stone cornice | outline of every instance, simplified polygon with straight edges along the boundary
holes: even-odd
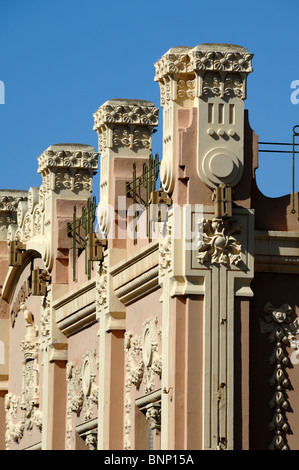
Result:
[[[260,272],[299,273],[299,232],[273,231],[261,231],[255,230],[255,271]]]
[[[96,322],[96,282],[94,278],[81,286],[64,295],[53,302],[53,308],[55,312],[56,322],[59,328],[67,337],[79,331]]]
[[[128,305],[137,299],[145,295],[159,287],[159,246],[158,242],[154,241],[133,255],[112,267],[110,272],[113,278],[113,284],[116,296],[126,305]]]

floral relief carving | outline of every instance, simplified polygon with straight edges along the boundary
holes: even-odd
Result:
[[[217,96],[217,97],[221,95],[221,79],[218,73],[212,72],[208,72],[204,75],[203,82],[203,87],[202,89],[203,95],[210,96]]]
[[[172,229],[170,220],[169,220],[162,223],[160,228],[159,249],[159,263],[160,275],[163,275],[171,269],[171,233]]]
[[[143,334],[140,336],[134,335],[130,332],[125,332],[125,363],[126,367],[125,384],[125,413],[124,424],[125,432],[124,445],[125,449],[131,449],[130,437],[131,423],[130,419],[131,403],[131,387],[135,387],[138,390],[143,382],[145,393],[149,393],[154,389],[155,383],[155,376],[161,379],[162,373],[162,358],[159,352],[159,341],[161,338],[161,329],[158,324],[158,317],[143,322]]]
[[[202,235],[203,239],[198,244],[198,252],[197,259],[200,264],[208,263],[212,264],[237,265],[241,262],[241,231],[242,227],[240,223],[236,221],[220,219],[216,218],[212,220],[204,220],[202,225],[203,233]]]
[[[47,346],[47,342],[50,334],[50,329],[51,307],[51,303],[48,297],[46,297],[42,299],[41,312],[41,318],[40,333],[41,349]]]
[[[157,401],[159,402],[154,402],[147,405],[146,408],[146,418],[149,422],[152,430],[156,429],[159,430],[161,429],[161,401]]]
[[[19,443],[23,436],[25,431],[32,431],[34,425],[40,432],[42,429],[42,413],[39,409],[39,368],[38,363],[39,341],[39,335],[37,326],[35,325],[33,316],[24,303],[20,304],[20,311],[23,313],[26,325],[26,334],[24,339],[21,343],[21,351],[23,351],[22,390],[21,398],[11,394],[7,394],[5,402],[6,420],[6,445],[8,449],[11,441]],[[17,417],[18,410],[22,410],[22,415],[21,419],[17,424],[12,421]]]
[[[6,196],[1,196],[0,201],[0,211],[16,211],[18,207],[19,202],[23,201],[26,202],[28,198],[20,196],[16,196],[4,195]]]
[[[97,295],[97,305],[100,310],[102,310],[106,307],[107,307],[108,298],[107,281],[107,265],[105,261],[104,262],[99,264],[99,267],[97,271],[96,285]]]
[[[78,416],[83,412],[85,421],[91,419],[93,412],[93,405],[98,405],[98,388],[96,381],[98,366],[96,351],[89,351],[84,354],[82,366],[78,366],[71,362],[68,363],[66,372],[67,380],[67,412],[66,435],[66,445],[67,449],[72,449],[73,421],[73,412]]]
[[[195,98],[195,79],[191,80],[184,80],[182,79],[178,81],[177,86],[177,94],[179,98],[184,99],[186,98],[193,99]]]
[[[226,96],[233,97],[243,98],[243,81],[240,75],[241,74],[234,74],[230,73],[226,75],[224,82],[224,93]]]
[[[193,80],[195,73],[200,79],[200,81],[205,80],[205,83],[196,90],[194,88],[194,94],[198,93],[199,96],[206,95],[223,97],[224,81],[226,74],[235,74],[242,73],[244,76],[242,80],[242,93],[238,85],[233,88],[226,86],[226,96],[234,90],[234,96],[245,99],[245,93],[243,89],[243,83],[246,74],[252,72],[252,62],[253,54],[249,53],[246,48],[235,48],[235,46],[227,46],[207,45],[200,45],[194,48],[175,48],[162,56],[162,58],[155,63],[156,74],[154,79],[160,83],[161,97],[161,106],[165,106],[171,98],[170,93],[171,86],[170,83],[172,80],[177,81],[178,90],[181,94],[182,83],[180,81],[181,76],[184,81]],[[221,76],[221,84],[217,83],[213,80],[206,81],[209,76],[216,78],[218,71]],[[169,89],[169,93],[166,95],[166,85]],[[176,99],[174,94],[172,99]]]
[[[122,105],[115,101],[115,105],[111,100],[110,104],[102,105],[94,115],[94,130],[101,128],[107,124],[133,124],[155,126],[158,124],[158,117],[159,109],[153,106],[143,106],[126,104]]]
[[[287,413],[291,410],[287,392],[291,389],[291,386],[287,370],[290,365],[290,362],[286,348],[288,346],[293,346],[294,342],[297,348],[298,341],[295,337],[299,334],[299,317],[292,321],[290,317],[292,309],[288,304],[284,304],[280,307],[276,308],[269,302],[264,305],[264,310],[267,314],[264,319],[260,319],[260,332],[268,335],[269,342],[273,345],[273,351],[269,359],[270,363],[274,366],[273,374],[269,381],[274,390],[269,406],[273,411],[273,418],[269,425],[269,429],[275,433],[269,448],[275,450],[288,450],[287,435],[292,433],[287,418]]]
[[[11,442],[19,443],[24,435],[25,425],[25,416],[22,417],[21,421],[14,423],[15,418],[16,419],[19,406],[20,397],[19,397],[10,393],[5,394],[5,402],[6,426],[5,440],[6,444],[6,450],[9,450]]]

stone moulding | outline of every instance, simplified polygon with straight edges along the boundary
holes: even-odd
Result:
[[[299,232],[271,231],[255,231],[255,270],[259,272],[298,273],[299,257],[299,250],[298,246],[299,238]]]
[[[58,328],[67,336],[69,336],[95,323],[96,323],[96,280],[92,279],[81,286],[66,294],[60,297],[55,301],[53,303],[53,308]]]
[[[158,241],[154,241],[131,256],[113,266],[110,271],[113,278],[113,286],[116,295],[124,305],[128,305],[159,287],[158,279],[159,269],[158,251],[159,247]]]

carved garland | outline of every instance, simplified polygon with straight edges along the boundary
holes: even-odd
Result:
[[[274,432],[274,436],[269,449],[276,450],[288,450],[287,435],[291,432],[287,417],[287,413],[290,409],[290,405],[288,399],[287,390],[290,389],[290,383],[287,372],[287,369],[290,363],[286,349],[286,346],[292,346],[294,341],[297,344],[295,337],[299,332],[299,319],[298,317],[291,323],[290,315],[292,311],[291,307],[287,303],[276,309],[271,303],[267,303],[264,307],[264,311],[268,314],[265,318],[265,321],[260,319],[260,325],[261,333],[267,333],[270,342],[274,343],[273,352],[269,360],[274,367],[274,371],[269,383],[274,389],[273,396],[269,404],[273,411],[273,418],[269,425],[270,430]]]

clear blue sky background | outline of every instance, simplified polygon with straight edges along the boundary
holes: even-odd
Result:
[[[248,78],[248,96],[245,106],[249,110],[250,124],[261,140],[291,142],[293,125],[299,124],[299,105],[291,104],[291,82],[299,79],[299,0],[262,0],[240,1],[164,0],[144,2],[133,0],[50,0],[0,0],[0,78],[5,84],[5,104],[0,105],[0,156],[1,160],[0,189],[27,189],[41,184],[41,178],[37,171],[37,157],[50,145],[63,142],[89,143],[97,149],[97,137],[93,129],[93,113],[107,100],[113,98],[137,98],[150,100],[159,105],[159,86],[154,81],[154,63],[170,48],[178,45],[191,46],[207,42],[230,43],[244,46],[255,55],[253,60],[254,72]],[[261,191],[272,198],[292,192],[291,156],[260,154],[257,178]],[[160,131],[155,134],[154,151],[161,154],[162,135]],[[299,154],[296,169],[296,190],[299,190]]]

